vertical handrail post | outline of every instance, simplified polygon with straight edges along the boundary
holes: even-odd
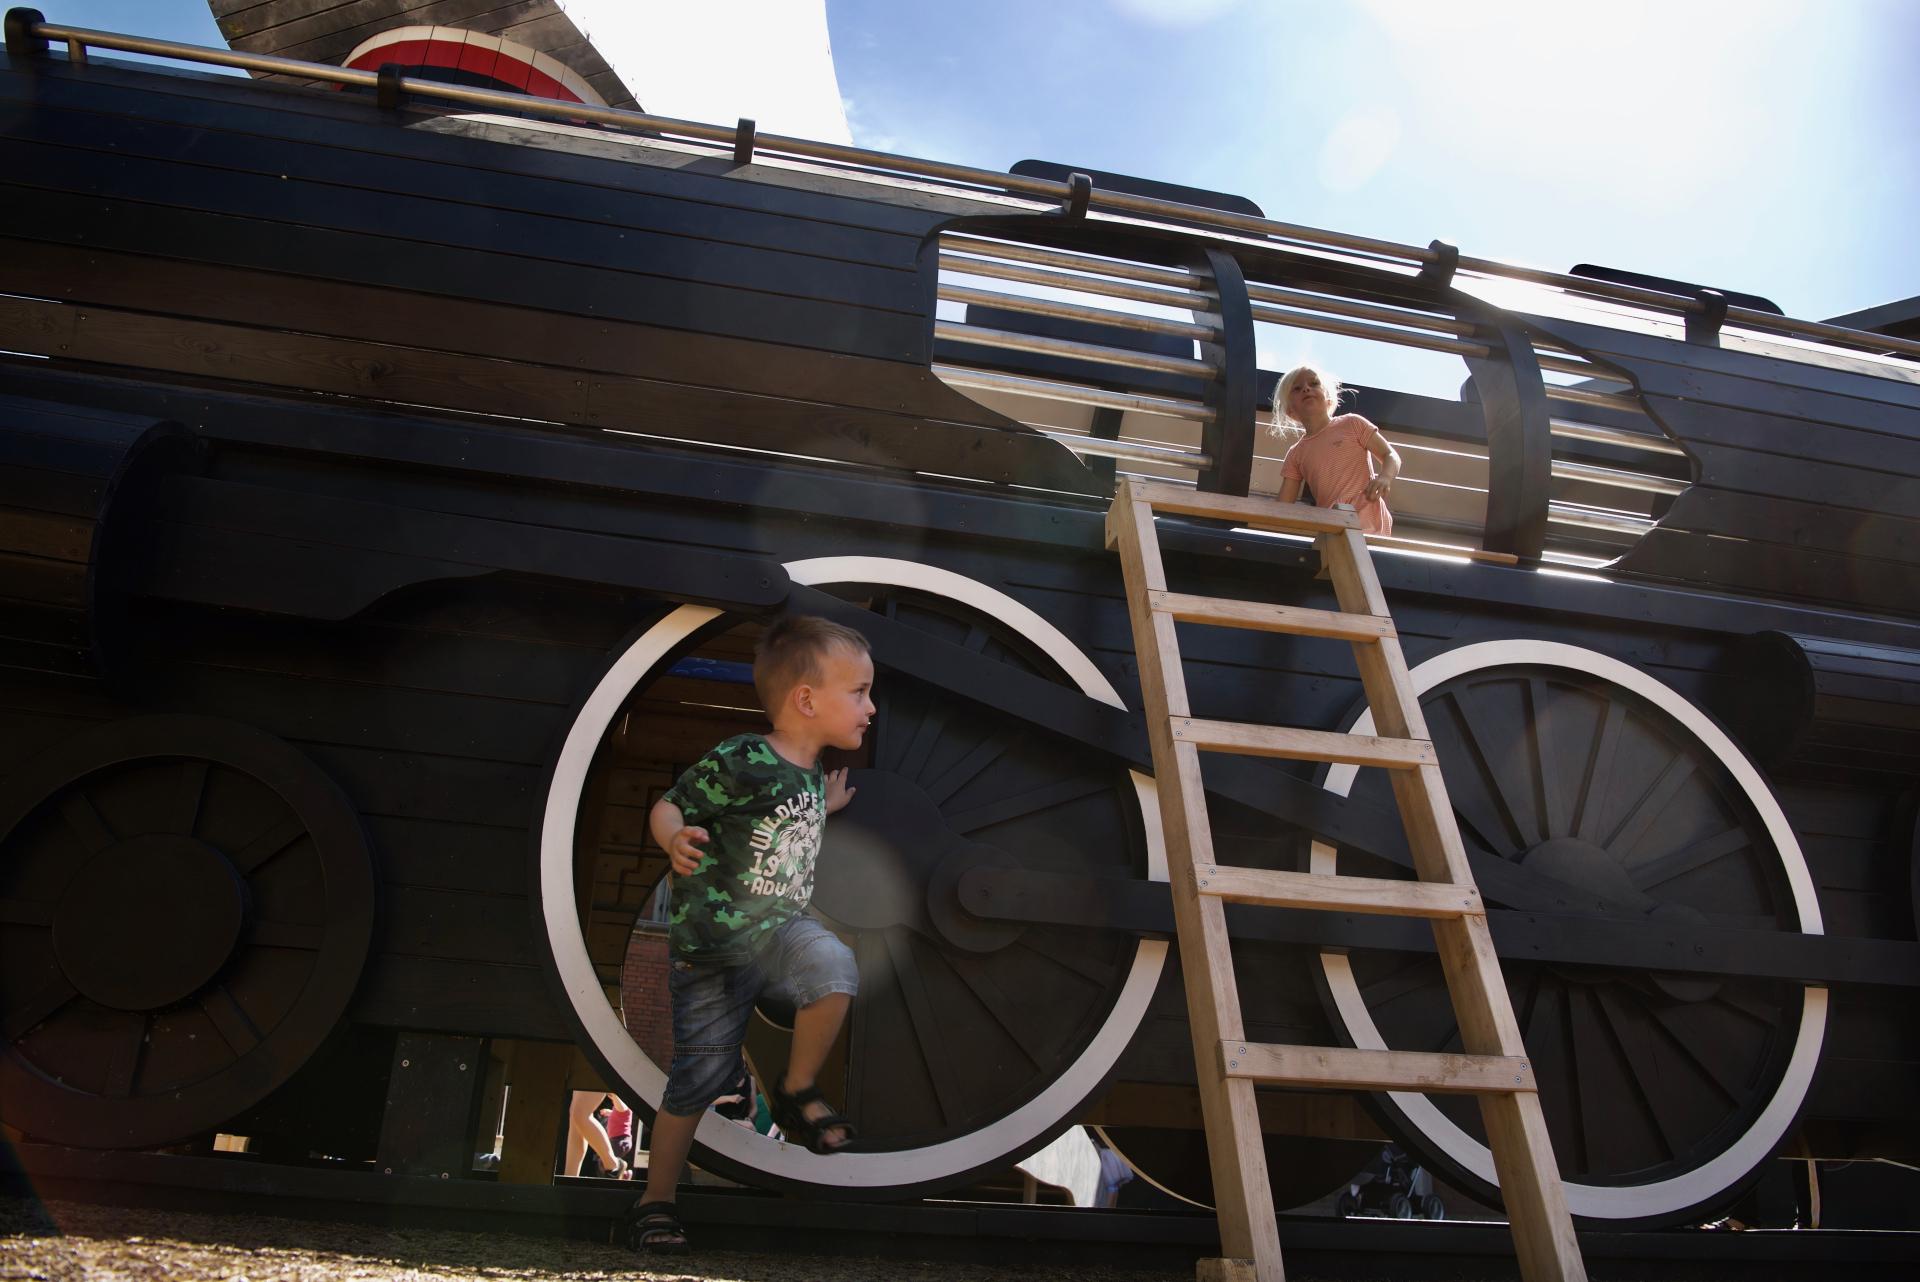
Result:
[[[1250,492],[1256,425],[1258,366],[1250,298],[1242,268],[1231,254],[1214,247],[1204,250],[1206,268],[1213,278],[1222,331],[1218,344],[1202,344],[1203,352],[1218,357],[1219,373],[1208,396],[1217,413],[1203,431],[1203,450],[1211,464],[1199,474],[1197,484],[1201,491],[1244,496]]]
[[[1485,358],[1465,357],[1473,387],[1485,415],[1489,467],[1487,513],[1483,542],[1485,550],[1510,553],[1526,561],[1537,561],[1544,551],[1550,498],[1552,444],[1549,407],[1543,378],[1532,344],[1524,330],[1499,318],[1486,318],[1474,335],[1491,349]]]

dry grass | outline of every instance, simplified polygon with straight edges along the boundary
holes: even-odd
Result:
[[[214,1216],[64,1203],[38,1204],[0,1199],[0,1280],[7,1282],[416,1282],[909,1282],[1139,1282],[1150,1274],[1104,1268],[1013,1268],[975,1264],[724,1251],[705,1248],[664,1268],[621,1247],[558,1239],[312,1222],[250,1215]]]

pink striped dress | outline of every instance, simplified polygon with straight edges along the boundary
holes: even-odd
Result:
[[[1282,465],[1283,478],[1303,480],[1318,506],[1329,507],[1343,503],[1354,506],[1365,532],[1384,535],[1392,533],[1392,515],[1383,501],[1364,498],[1365,487],[1376,474],[1374,455],[1365,447],[1368,435],[1378,429],[1358,413],[1335,416],[1322,431],[1302,437],[1289,448]]]

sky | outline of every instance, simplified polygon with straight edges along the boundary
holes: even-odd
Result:
[[[774,0],[639,3],[635,0],[565,0],[649,111],[728,123],[752,115],[763,130],[831,137],[844,127],[857,145],[1000,170],[1027,156],[1245,195],[1276,219],[1418,245],[1445,238],[1467,254],[1562,271],[1583,261],[1768,296],[1792,316],[1821,319],[1920,294],[1920,75],[1920,0],[1462,0],[952,0],[824,0]],[[42,0],[52,21],[220,44],[203,0]],[[1324,356],[1328,341],[1300,335],[1299,356]],[[1457,383],[1457,359],[1431,357]]]

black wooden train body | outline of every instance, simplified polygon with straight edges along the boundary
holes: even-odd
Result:
[[[701,1136],[710,1164],[757,1182],[854,1197],[954,1187],[1091,1118],[1168,1182],[1190,1167],[1198,1116],[1126,609],[1102,527],[1114,466],[1066,447],[1071,432],[1143,469],[1244,493],[1263,463],[1252,330],[1281,295],[1447,323],[1470,380],[1457,402],[1361,388],[1359,405],[1409,451],[1402,531],[1496,556],[1377,556],[1474,857],[1577,1215],[1664,1222],[1728,1200],[1768,1157],[1920,1154],[1913,785],[1920,768],[1920,370],[1910,361],[1693,323],[1502,309],[1448,275],[1270,237],[722,150],[636,131],[446,114],[360,96],[63,57],[17,40],[0,80],[0,1105],[30,1140],[130,1148],[234,1129],[335,1156],[369,1157],[398,1037],[570,1043],[648,1106],[662,1079],[610,1002],[634,922],[662,872],[639,827],[650,797],[708,744],[755,718],[733,662],[770,610],[840,616],[872,639],[882,714],[823,870],[819,906],[855,940],[864,979],[836,1082],[868,1133],[864,1152],[826,1160],[721,1124]],[[1265,1040],[1443,1049],[1458,1043],[1425,924],[1248,910],[1235,922],[1249,1034]],[[1276,762],[1208,761],[1219,841],[1237,863],[1412,875],[1384,785]],[[1361,710],[1344,643],[1213,631],[1184,638],[1196,715],[1345,729]],[[1313,1146],[1387,1131],[1466,1187],[1488,1192],[1484,1141],[1470,1104],[1276,1093],[1265,1097],[1277,1182],[1310,1165],[1337,1184]],[[1049,273],[1165,291],[1182,276],[1213,301],[1197,341],[1001,307],[941,285],[972,254]],[[1330,607],[1310,544],[1169,521],[1163,546],[1183,590]],[[1006,413],[1073,385],[1090,420],[1042,431]],[[1130,368],[1075,343],[1142,354]]]

